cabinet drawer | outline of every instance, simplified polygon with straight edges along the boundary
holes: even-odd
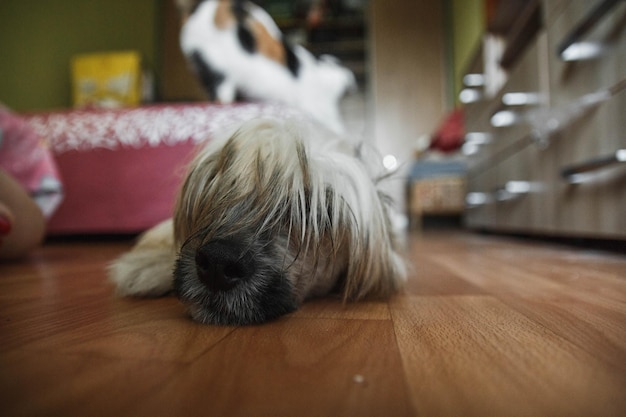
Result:
[[[594,159],[626,147],[626,89],[607,101],[589,110],[557,133],[551,136],[550,150],[557,155],[557,162],[560,170],[568,166],[578,164],[586,160]]]
[[[511,72],[508,80],[497,98],[499,105],[494,113],[490,117],[490,122],[494,130],[494,138],[493,151],[497,152],[530,134],[533,130],[529,121],[530,114],[547,105],[549,101],[549,88],[547,54],[547,37],[545,32],[540,32],[525,52]],[[509,117],[512,123],[506,123]]]
[[[590,16],[607,0],[571,0],[562,7],[552,23],[547,26],[551,95],[552,107],[569,103],[585,95],[604,89],[611,88],[626,78],[626,2],[618,1],[597,18],[589,21]],[[576,30],[584,23],[589,23],[589,30],[581,32],[582,34],[570,49],[579,53],[565,52],[559,55],[559,51]],[[580,59],[574,59],[578,55]]]
[[[527,229],[532,220],[531,215],[530,198],[534,185],[532,177],[532,166],[533,162],[530,157],[530,148],[528,146],[510,157],[499,162],[496,167],[497,177],[497,185],[495,193],[496,215],[496,223],[499,230],[506,230],[513,231],[523,229]]]
[[[561,175],[555,180],[554,193],[555,222],[557,229],[580,235],[610,238],[626,238],[626,163],[621,162],[592,170],[575,177],[565,177]],[[585,116],[553,138],[550,150],[555,154],[558,171],[562,173],[565,168],[584,165],[586,161],[591,161],[615,154],[618,149],[626,149],[626,122],[624,111],[626,107],[626,90]]]
[[[494,191],[496,187],[497,181],[496,171],[494,166],[486,169],[478,171],[470,171],[468,176],[465,217],[464,218],[466,226],[477,229],[483,229],[481,228],[491,229],[495,227],[496,221]]]
[[[517,232],[550,233],[555,232],[554,221],[554,207],[553,200],[555,179],[559,179],[557,166],[554,162],[554,154],[544,148],[530,144],[498,164],[496,168],[497,174],[497,184],[495,198],[497,229]]]

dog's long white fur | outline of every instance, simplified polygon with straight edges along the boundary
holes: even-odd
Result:
[[[177,221],[181,225],[192,224],[201,225],[215,222],[222,224],[230,221],[201,217],[215,215],[215,210],[205,214],[202,205],[207,201],[229,199],[228,195],[250,195],[255,187],[269,191],[251,221],[261,215],[266,224],[258,227],[260,233],[288,215],[291,229],[297,228],[303,247],[317,248],[322,244],[323,238],[331,238],[336,245],[335,249],[349,249],[344,296],[350,299],[359,299],[374,293],[385,295],[397,290],[398,278],[405,275],[403,261],[397,254],[385,199],[377,185],[379,172],[375,172],[354,155],[359,150],[322,129],[323,134],[317,134],[312,125],[291,122],[285,123],[268,120],[257,120],[245,124],[224,142],[217,141],[209,145],[193,163],[187,183],[188,189],[183,191],[184,200],[178,202],[179,215],[193,221]],[[228,181],[208,181],[220,155],[227,146],[232,148],[232,156],[223,175],[236,184],[234,188],[223,187]],[[176,230],[178,244],[195,231],[181,227]],[[259,178],[256,162],[260,160],[269,166]],[[246,219],[240,219],[235,227],[247,228]],[[282,212],[287,208],[291,209],[289,213]],[[279,177],[270,177],[275,172]]]
[[[200,152],[192,163],[175,210],[174,225],[169,221],[157,226],[142,237],[136,247],[113,264],[109,272],[121,295],[160,295],[172,289],[172,271],[177,250],[193,236],[201,232],[206,240],[227,238],[244,230],[252,230],[259,235],[271,234],[282,240],[285,248],[285,266],[299,301],[328,292],[342,278],[342,296],[347,300],[358,300],[368,296],[387,296],[395,292],[403,285],[406,271],[394,238],[387,199],[377,185],[382,170],[373,169],[358,155],[364,151],[328,134],[317,134],[318,130],[304,127],[301,123],[263,119],[248,122],[223,138],[212,141]]]
[[[169,219],[159,224],[143,234],[131,251],[124,254],[109,266],[109,278],[116,286],[118,294],[122,296],[138,296],[155,297],[163,295],[171,291],[173,282],[173,269],[176,257],[176,251],[174,243],[173,222]]]

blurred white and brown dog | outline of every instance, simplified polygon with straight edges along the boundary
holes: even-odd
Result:
[[[352,72],[338,63],[336,59],[327,55],[316,58],[302,46],[289,44],[274,21],[263,9],[249,1],[237,0],[176,0],[183,19],[180,41],[182,50],[205,89],[210,100],[231,104],[239,94],[246,98],[285,103],[304,111],[336,133],[345,133],[339,106],[340,100],[346,92],[356,88],[356,81]]]
[[[295,310],[305,299],[336,293],[349,302],[371,297],[387,297],[401,288],[405,279],[405,267],[391,222],[390,199],[378,188],[385,171],[372,163],[364,147],[353,145],[298,122],[262,119],[246,122],[232,133],[208,143],[192,162],[178,198],[173,217],[144,234],[133,249],[116,260],[110,267],[110,277],[122,296],[160,296],[173,291],[187,305],[193,318],[201,323],[239,325],[265,322]]]

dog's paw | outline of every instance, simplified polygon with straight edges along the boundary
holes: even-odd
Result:
[[[122,296],[158,297],[169,293],[173,288],[173,268],[175,259],[173,254],[166,253],[158,250],[143,250],[139,251],[132,251],[123,255],[111,264],[108,269],[109,275],[109,280],[115,284],[117,293]]]

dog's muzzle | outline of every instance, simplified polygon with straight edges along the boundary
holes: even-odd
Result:
[[[284,255],[276,251],[270,242],[263,240],[252,240],[239,236],[235,238],[208,239],[198,245],[198,240],[190,240],[182,246],[174,270],[174,290],[179,299],[189,306],[189,311],[195,320],[207,324],[234,325],[243,325],[260,323],[274,319],[297,309],[298,303],[293,288],[283,267]]]
[[[219,292],[228,291],[240,284],[245,282],[253,277],[255,272],[255,264],[253,256],[241,245],[233,241],[225,240],[218,240],[209,242],[198,248],[195,258],[198,279],[212,291]]]

